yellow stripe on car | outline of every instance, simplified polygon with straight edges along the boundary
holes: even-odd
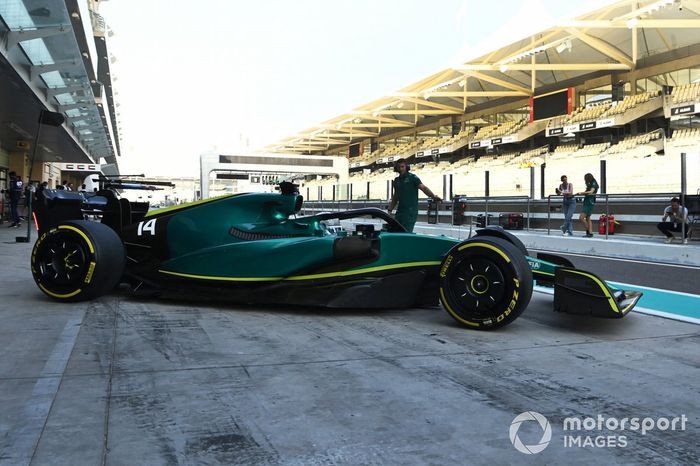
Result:
[[[186,278],[190,278],[206,280],[229,281],[244,281],[248,282],[261,281],[279,281],[283,279],[283,277],[233,277],[213,276],[203,275],[189,274],[159,269],[159,272],[162,273]]]
[[[500,255],[507,263],[511,262],[508,256],[502,251],[498,248],[490,244],[477,242],[467,243],[457,249],[460,251],[467,248],[474,247],[482,247],[490,249],[494,251]]]
[[[162,214],[163,213],[176,211],[191,207],[196,205],[200,205],[219,200],[226,198],[240,195],[241,193],[236,194],[228,194],[211,198],[194,201],[189,203],[172,206],[154,210],[150,211],[145,214],[144,218]]]
[[[247,282],[264,281],[296,281],[351,276],[395,269],[426,266],[436,266],[440,264],[440,261],[426,261],[424,262],[417,262],[397,264],[345,271],[306,275],[301,275],[286,277],[232,277],[203,275],[189,274],[160,269],[159,272],[166,274],[187,278],[191,278],[207,280],[230,281],[243,281]]]
[[[380,271],[397,269],[402,268],[429,266],[436,266],[440,264],[440,261],[426,261],[424,262],[420,262],[404,263],[373,267],[361,269],[338,272],[334,272],[318,274],[293,276],[287,278],[284,280],[305,280],[338,277],[349,276]]]
[[[69,225],[61,225],[57,227],[59,228],[57,229],[66,229],[71,230],[76,232],[81,236],[83,237],[89,248],[90,252],[94,254],[94,248],[92,244],[92,243],[84,232],[83,232],[79,229],[73,226]]]

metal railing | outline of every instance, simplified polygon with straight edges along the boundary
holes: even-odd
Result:
[[[531,232],[533,228],[546,229],[547,234],[551,236],[553,214],[563,198],[559,195],[551,195],[544,199],[533,199],[528,196],[484,196],[480,197],[454,196],[453,200],[444,201],[437,205],[437,214],[433,208],[428,213],[428,199],[419,199],[419,215],[424,218],[429,214],[429,222],[454,226],[481,224],[480,218],[483,214],[483,224],[494,224],[493,218],[489,218],[490,213],[524,212],[523,229]],[[666,205],[672,197],[684,198],[679,192],[666,193],[616,194],[597,194],[598,206],[603,207],[605,222],[599,233],[607,239],[614,233],[610,227],[611,211],[619,209],[633,209],[628,215],[637,228],[648,231],[656,214],[649,212],[649,204]],[[369,207],[375,207],[386,209],[389,201],[385,199],[339,199],[333,200],[306,201],[302,210],[302,215]],[[681,234],[684,239],[690,225],[684,222],[681,227]],[[464,202],[465,206],[459,211],[455,210],[457,202]],[[510,204],[510,208],[504,210],[497,207]],[[659,220],[663,213],[659,212]],[[460,220],[459,215],[464,215]]]
[[[629,200],[627,199],[656,201],[663,200],[668,200],[674,197],[678,197],[680,200],[683,197],[681,193],[655,193],[653,194],[595,194],[596,199],[601,198],[605,198],[605,221],[604,225],[605,237],[607,239],[609,238],[610,210],[609,205],[611,199]],[[551,225],[552,199],[563,199],[563,195],[549,195],[547,198],[547,234],[551,236]],[[685,222],[683,222],[682,229],[682,238],[685,238]],[[574,197],[581,198],[586,196],[576,196]]]
[[[466,197],[466,203],[468,208],[469,203],[484,203],[484,210],[483,214],[488,225],[489,204],[504,204],[513,201],[525,201],[526,205],[526,217],[525,221],[526,225],[526,230],[530,231],[530,224],[531,204],[532,198],[529,196],[486,196],[482,197]]]

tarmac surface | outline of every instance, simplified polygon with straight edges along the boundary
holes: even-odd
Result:
[[[492,333],[459,328],[442,308],[370,311],[241,306],[197,301],[135,299],[123,291],[87,303],[54,303],[35,286],[28,266],[32,243],[14,243],[14,236],[26,231],[0,227],[0,246],[3,276],[0,292],[0,465],[169,465],[184,464],[357,465],[496,464],[700,464],[700,326],[636,313],[617,321],[553,314],[550,295],[536,292],[526,312],[510,326]],[[564,430],[564,418],[649,418],[658,423],[648,432],[604,426],[586,430]],[[528,410],[540,413],[548,420],[552,439],[540,454],[522,454],[510,439],[536,450],[547,429],[532,421],[512,425],[515,417]],[[672,431],[661,419],[683,418]]]

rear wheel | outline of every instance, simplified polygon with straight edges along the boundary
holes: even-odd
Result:
[[[125,265],[124,247],[118,235],[110,228],[100,223],[76,220],[62,223],[41,235],[35,244],[32,252],[31,263],[33,278],[41,290],[50,297],[63,301],[78,301],[97,297],[112,290],[118,283],[123,273]]]
[[[502,327],[514,321],[528,305],[532,292],[532,273],[524,254],[513,244],[501,238],[483,236],[464,241],[451,249],[442,261],[440,272],[440,298],[444,307],[453,318],[467,327],[477,329],[493,329]]]

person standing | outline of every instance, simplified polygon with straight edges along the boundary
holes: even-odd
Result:
[[[35,201],[36,200],[40,199],[44,190],[48,189],[48,182],[44,181],[37,188],[34,197]]]
[[[20,227],[20,219],[18,207],[23,191],[23,183],[20,177],[16,176],[16,172],[13,171],[9,173],[10,179],[9,192],[11,215],[13,223],[7,227]]]
[[[684,228],[684,236],[683,240],[684,244],[687,244],[687,237],[689,232],[688,217],[688,208],[680,206],[679,198],[675,197],[671,199],[671,205],[666,207],[662,218],[662,222],[657,224],[657,228],[666,236],[666,243],[671,243],[675,236],[670,232],[682,232]],[[667,217],[670,221],[666,221]]]
[[[592,223],[591,214],[596,202],[596,194],[599,188],[599,185],[591,173],[584,174],[584,179],[586,187],[585,191],[576,194],[577,196],[582,195],[584,196],[582,212],[581,213],[579,219],[586,230],[585,237],[593,237],[592,228]]]
[[[418,216],[418,191],[419,189],[436,202],[440,202],[442,199],[437,196],[427,187],[422,183],[419,177],[410,172],[410,168],[405,159],[401,158],[394,163],[394,171],[400,174],[393,180],[392,187],[392,196],[388,210],[390,214],[398,204],[395,218],[408,232],[412,232]]]
[[[562,206],[562,210],[564,214],[564,224],[560,227],[564,236],[573,236],[573,229],[572,218],[576,209],[576,199],[574,195],[573,187],[572,183],[569,183],[566,175],[561,175],[561,183],[557,189],[556,187],[556,194],[563,196]]]
[[[24,194],[24,206],[23,213],[20,218],[25,220],[29,218],[30,214],[29,208],[30,204],[34,198],[34,195],[36,191],[36,187],[32,181],[30,181],[28,177],[25,187]]]

